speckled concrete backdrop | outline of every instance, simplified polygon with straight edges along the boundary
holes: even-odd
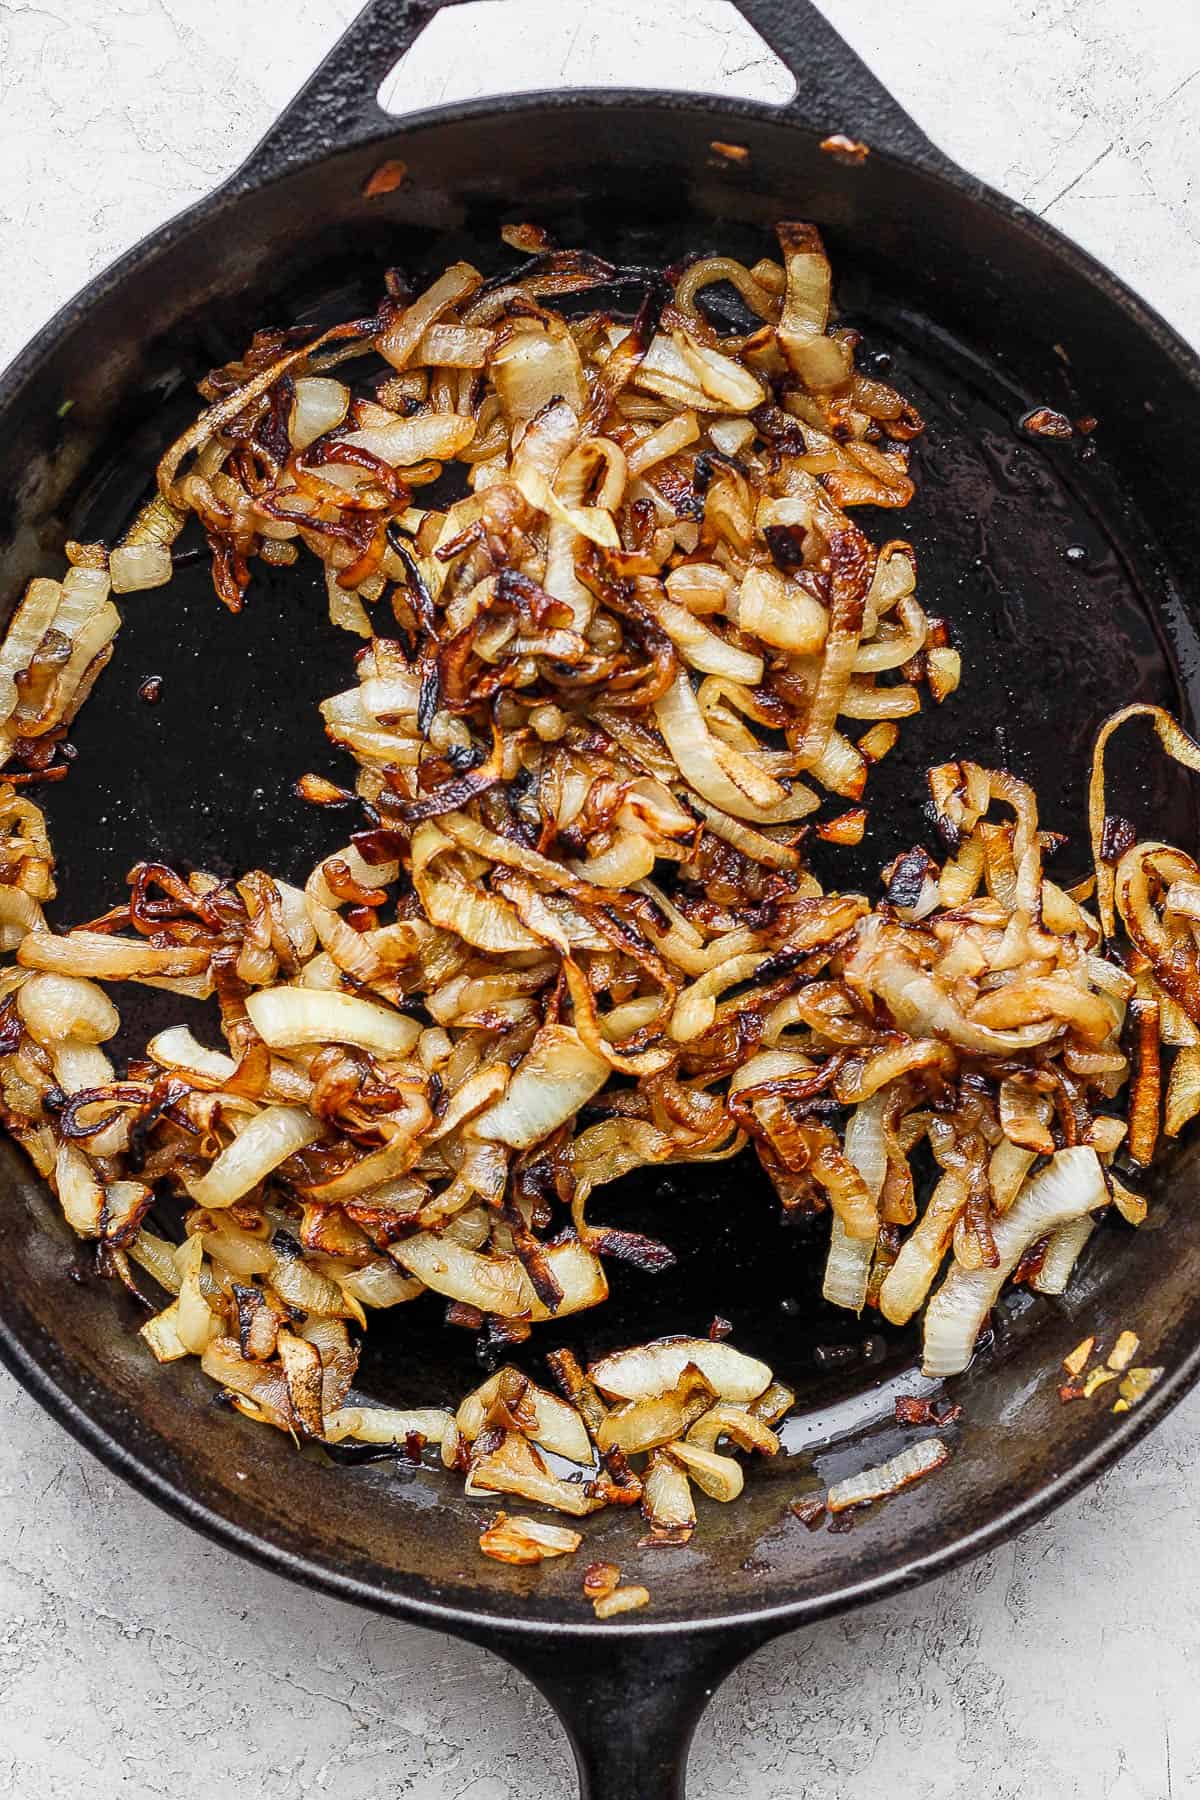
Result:
[[[464,1647],[308,1595],[227,1557],[124,1490],[0,1376],[0,1789],[24,1800],[141,1800],[141,1796],[451,1800],[564,1800],[574,1792],[566,1748],[540,1699],[502,1665]],[[691,1791],[700,1800],[843,1800],[847,1794],[922,1792],[926,1800],[1178,1800],[1200,1793],[1199,1396],[1107,1481],[1011,1547],[913,1596],[786,1639],[750,1662],[716,1700],[693,1752]],[[91,273],[235,165],[357,9],[346,0],[0,0],[0,363]],[[820,0],[825,10],[948,152],[1045,214],[1113,264],[1185,332],[1200,338],[1200,246],[1193,193],[1200,170],[1200,14],[1167,0],[878,0]],[[593,79],[628,77],[777,95],[780,75],[717,5],[524,0],[548,84],[586,65]],[[459,37],[449,79],[427,46],[397,84],[407,103],[512,83],[494,21]],[[622,19],[619,47],[605,50],[608,16]]]

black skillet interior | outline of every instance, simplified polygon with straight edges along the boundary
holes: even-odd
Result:
[[[194,405],[192,383],[263,324],[326,320],[369,307],[389,263],[420,278],[462,253],[490,271],[504,263],[498,224],[525,217],[628,265],[718,249],[754,260],[781,215],[816,219],[827,236],[842,314],[863,332],[866,358],[915,399],[930,424],[918,452],[918,497],[906,515],[866,521],[875,536],[900,531],[917,546],[926,609],[947,615],[964,660],[964,686],[944,708],[907,723],[901,749],[871,777],[871,827],[862,851],[828,863],[842,882],[872,886],[881,862],[927,835],[921,771],[951,753],[1004,764],[1037,785],[1045,824],[1071,834],[1054,872],[1084,869],[1083,786],[1088,739],[1107,710],[1139,696],[1194,714],[1200,644],[1194,600],[1179,588],[1194,555],[1196,503],[1178,447],[1187,442],[1198,379],[1185,348],[1076,251],[971,188],[878,154],[849,169],[818,151],[818,137],[747,107],[622,96],[544,97],[412,122],[397,139],[342,152],[263,187],[236,183],[136,253],[35,347],[0,392],[0,528],[8,605],[30,573],[59,571],[62,539],[115,534],[145,490],[145,470]],[[1140,1416],[1058,1404],[1054,1366],[1081,1334],[1132,1325],[1181,1389],[1200,1340],[1200,1232],[1189,1209],[1190,1157],[1183,1151],[1156,1170],[1151,1224],[1135,1235],[1116,1225],[1100,1231],[1065,1302],[1010,1300],[998,1311],[995,1346],[955,1388],[966,1409],[948,1469],[835,1534],[808,1535],[785,1513],[788,1498],[897,1449],[891,1399],[916,1389],[913,1340],[820,1305],[820,1234],[785,1226],[753,1163],[630,1178],[593,1205],[594,1216],[652,1231],[679,1252],[677,1270],[654,1278],[615,1265],[611,1305],[560,1334],[586,1352],[668,1330],[704,1331],[717,1312],[798,1391],[785,1457],[756,1469],[736,1507],[701,1502],[701,1530],[686,1551],[635,1553],[633,1521],[613,1510],[589,1526],[589,1546],[653,1588],[645,1629],[773,1612],[810,1617],[947,1565],[1068,1491],[1139,1430]],[[478,1557],[474,1508],[441,1473],[339,1467],[221,1409],[195,1367],[156,1368],[133,1335],[138,1321],[119,1292],[96,1281],[16,1153],[3,1150],[0,1349],[91,1445],[177,1510],[254,1554],[347,1595],[451,1624],[587,1622],[569,1562],[513,1571]],[[123,871],[146,855],[226,872],[261,865],[298,879],[344,836],[336,817],[306,808],[289,789],[303,769],[348,772],[322,737],[315,702],[351,682],[354,641],[329,627],[313,571],[257,572],[241,619],[226,614],[197,563],[166,589],[129,599],[115,659],[77,725],[78,764],[46,801],[62,861],[58,921],[84,919],[120,896]],[[450,1401],[480,1374],[472,1338],[446,1329],[432,1297],[378,1318],[365,1342],[360,1388],[375,1400]],[[1194,842],[1192,797],[1133,727],[1116,762],[1114,804],[1155,834]],[[1100,419],[1094,435],[1062,443],[1029,438],[1018,420],[1043,403]],[[361,196],[372,167],[394,153],[409,165],[404,185],[373,201]],[[133,1034],[191,1009],[153,994],[127,1007]],[[746,145],[744,163],[713,155],[716,137]],[[554,1338],[541,1336],[520,1358],[532,1371]],[[157,707],[137,694],[149,674],[163,678]]]
[[[1098,520],[1088,478],[1101,453],[1089,439],[1041,443],[1016,429],[1024,401],[957,341],[904,306],[845,251],[837,257],[840,314],[864,334],[859,358],[914,398],[928,425],[917,451],[918,499],[901,520],[881,514],[866,525],[878,539],[902,529],[918,548],[923,604],[952,620],[966,675],[954,701],[907,726],[900,747],[872,778],[870,828],[857,852],[817,844],[813,860],[824,881],[877,892],[880,866],[915,842],[938,848],[924,813],[926,765],[959,754],[1015,770],[1043,796],[1045,825],[1070,833],[1055,872],[1075,880],[1088,865],[1082,822],[1082,771],[1093,723],[1123,697],[1151,698],[1177,709],[1180,700],[1127,538]],[[318,701],[352,682],[358,641],[328,624],[319,569],[257,570],[245,614],[234,619],[217,604],[197,528],[180,543],[188,561],[169,590],[130,603],[115,665],[73,732],[80,758],[69,782],[49,796],[55,839],[63,848],[57,918],[65,923],[93,916],[120,897],[120,876],[141,857],[233,875],[257,863],[301,883],[313,862],[345,841],[350,819],[308,807],[291,789],[304,768],[346,780],[349,762],[323,738]],[[612,1268],[613,1304],[553,1335],[590,1352],[669,1330],[704,1331],[717,1313],[822,1411],[912,1363],[913,1334],[843,1316],[819,1300],[825,1221],[783,1223],[756,1161],[748,1152],[731,1165],[636,1173],[592,1208],[607,1221],[664,1236],[681,1259],[669,1275]],[[376,1319],[363,1347],[362,1388],[400,1403],[441,1403],[479,1377],[481,1349],[470,1334],[444,1330],[442,1304],[433,1297]],[[725,220],[643,232],[596,222],[583,209],[553,219],[558,238],[632,265],[720,248],[751,261],[772,248],[769,232]],[[111,466],[97,470],[70,515],[76,534],[112,540],[128,517],[166,423],[160,408]],[[288,289],[264,316],[269,323],[321,323],[368,314],[379,291],[380,256],[364,257],[360,280]],[[472,255],[489,271],[519,263],[513,254],[468,232],[406,241],[403,266],[417,290],[449,259]],[[147,1034],[186,1013],[212,1038],[212,1011],[149,989],[128,993],[122,1047],[136,1055]],[[1192,836],[1186,787],[1168,780],[1169,763],[1150,757],[1150,807],[1169,835]],[[207,318],[188,375],[240,348]],[[534,1373],[552,1338],[542,1331],[519,1357]],[[183,418],[192,402],[189,382],[165,410]],[[162,682],[158,701],[148,704],[140,691],[151,674]],[[1070,686],[1073,701],[1065,718],[1053,696]],[[1147,800],[1130,792],[1124,803],[1145,817]]]

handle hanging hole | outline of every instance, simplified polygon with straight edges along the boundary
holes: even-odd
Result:
[[[785,106],[795,94],[795,79],[730,0],[673,0],[669,6],[646,0],[512,0],[474,0],[436,14],[409,51],[388,73],[378,90],[378,103],[387,113],[400,114],[491,95],[570,88],[619,87],[694,91]]]

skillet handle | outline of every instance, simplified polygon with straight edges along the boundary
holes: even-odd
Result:
[[[733,0],[735,6],[796,80],[796,93],[780,110],[823,135],[841,133],[935,173],[961,176],[961,172],[932,142],[810,0]]]
[[[385,137],[395,126],[376,99],[381,84],[438,12],[466,0],[366,0],[366,4],[303,88],[233,176],[229,185],[235,192],[266,184],[298,164]],[[734,4],[796,79],[796,94],[780,111],[821,134],[844,133],[936,173],[957,172],[809,0],[734,0]]]
[[[231,179],[233,190],[262,186],[299,164],[381,138],[395,127],[395,122],[378,104],[377,95],[384,78],[411,48],[433,16],[450,6],[464,4],[467,0],[368,0],[320,65]]]
[[[464,1634],[507,1660],[536,1685],[552,1705],[566,1731],[576,1760],[581,1800],[685,1800],[688,1752],[697,1723],[718,1686],[745,1658],[776,1634],[770,1628],[737,1624],[702,1632],[682,1629],[674,1633],[592,1633],[584,1638],[553,1633],[537,1638],[472,1629]]]

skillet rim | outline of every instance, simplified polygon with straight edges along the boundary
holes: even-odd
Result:
[[[263,1568],[331,1596],[421,1625],[481,1641],[613,1640],[681,1639],[684,1634],[753,1631],[762,1639],[881,1600],[947,1573],[1011,1538],[1079,1494],[1147,1435],[1200,1380],[1200,1321],[1195,1346],[1104,1439],[1024,1499],[922,1557],[817,1596],[788,1599],[730,1613],[669,1620],[539,1620],[429,1600],[370,1582],[278,1544],[196,1499],[127,1447],[89,1412],[29,1349],[7,1315],[5,1290],[0,1284],[0,1362],[47,1412],[110,1470],[167,1513]],[[380,130],[348,147],[319,142],[265,177],[255,172],[256,151],[218,187],[147,234],[64,303],[0,374],[0,415],[68,328],[85,318],[93,306],[201,223],[217,223],[241,201],[341,155],[351,156],[433,127],[543,112],[644,110],[743,120],[812,138],[818,129],[782,108],[694,92],[615,88],[574,88],[496,96],[397,116],[380,114]],[[938,154],[933,167],[880,148],[871,155],[910,178],[950,188],[1058,257],[1075,278],[1097,288],[1177,365],[1177,375],[1200,395],[1200,355],[1166,319],[1102,262],[1036,214]]]

